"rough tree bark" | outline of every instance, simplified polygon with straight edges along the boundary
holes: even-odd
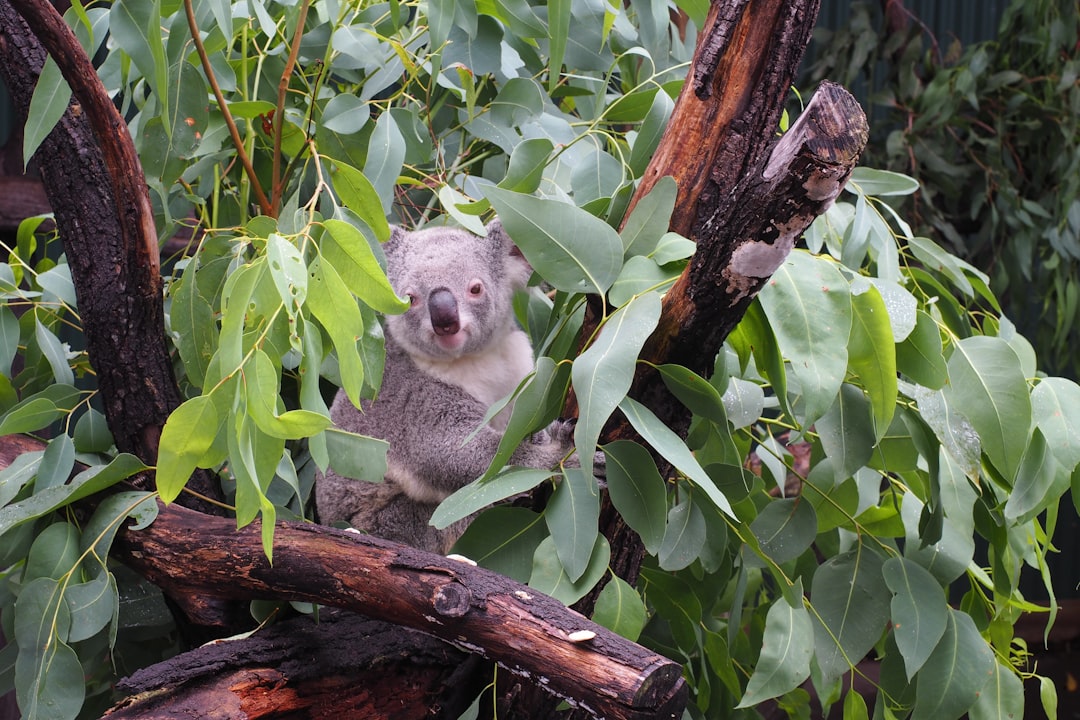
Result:
[[[775,132],[785,98],[816,18],[819,0],[715,0],[700,38],[698,53],[661,148],[651,164],[639,195],[662,175],[676,175],[681,190],[672,227],[698,241],[698,251],[687,272],[667,295],[661,324],[642,354],[651,362],[677,362],[707,374],[717,349],[806,226],[839,192],[866,139],[865,117],[847,94],[834,86],[825,86],[781,143],[774,146]],[[281,525],[276,538],[297,543],[275,546],[275,566],[263,560],[257,526],[237,533],[229,523],[170,507],[146,531],[121,533],[116,544],[130,562],[162,585],[224,597],[274,596],[329,600],[294,582],[297,574],[316,564],[336,604],[345,604],[472,645],[511,666],[535,673],[549,651],[573,668],[583,652],[598,655],[597,662],[623,663],[621,674],[590,675],[587,689],[567,677],[563,692],[610,717],[676,717],[686,690],[660,658],[611,649],[619,640],[601,631],[585,644],[568,642],[569,631],[593,626],[557,607],[538,618],[526,610],[543,603],[530,590],[484,576],[479,570],[454,567],[451,561],[345,536],[328,529]],[[109,297],[112,306],[79,297],[83,316],[120,312],[145,335],[140,353],[156,354],[164,349],[156,276],[156,260],[138,259],[145,237],[105,252],[74,243],[69,250],[74,272],[123,291]],[[152,450],[165,415],[132,407],[131,383],[147,383],[164,398],[176,389],[170,374],[114,362],[134,329],[125,324],[103,348],[89,351],[103,373],[118,378],[114,387],[101,386],[107,403],[124,416],[115,420],[139,448]],[[640,543],[609,507],[602,520],[613,547],[613,568],[625,578],[635,579],[641,558]],[[673,428],[685,428],[688,418],[654,374],[641,372],[632,392]],[[500,699],[505,717],[552,717],[553,704],[513,686]],[[66,199],[113,186],[108,176],[100,175],[92,188],[74,188],[51,195],[64,236],[86,210],[60,217]],[[25,31],[12,31],[8,0],[0,0],[0,43],[27,44]],[[79,140],[76,153],[59,146],[53,152],[79,158],[69,175],[86,176],[83,162],[101,163]],[[107,199],[89,212],[127,217],[131,205]],[[390,581],[414,591],[396,591],[394,611],[379,606]],[[483,628],[489,612],[505,622],[502,638]],[[519,632],[543,645],[528,656],[516,644]],[[608,431],[608,439],[623,436],[628,429],[617,425]],[[280,679],[280,692],[295,692],[289,678]],[[81,254],[105,258],[106,269],[96,265]],[[148,273],[152,278],[125,275],[127,271]],[[31,0],[9,0],[22,8]],[[479,577],[474,586],[461,579]]]

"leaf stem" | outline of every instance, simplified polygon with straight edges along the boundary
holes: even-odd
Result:
[[[300,8],[289,56],[278,85],[278,95],[273,124],[274,137],[272,181],[272,197],[271,204],[275,217],[279,209],[284,189],[284,184],[281,179],[281,149],[284,124],[284,113],[286,97],[292,74],[297,61],[308,10],[310,6],[310,0],[304,0]],[[192,0],[185,0],[188,4]]]

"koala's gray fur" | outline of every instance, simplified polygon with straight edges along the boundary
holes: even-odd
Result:
[[[515,322],[511,304],[514,291],[525,288],[532,269],[496,221],[482,238],[462,230],[438,228],[409,233],[397,227],[384,247],[389,281],[399,294],[410,298],[412,305],[403,315],[386,317],[386,363],[381,389],[375,403],[363,402],[361,412],[339,391],[330,413],[335,424],[345,430],[388,440],[388,468],[384,483],[365,482],[338,476],[331,470],[316,480],[316,503],[320,521],[326,524],[342,521],[371,534],[444,554],[465,529],[467,519],[439,532],[428,524],[436,505],[452,493],[484,473],[495,454],[508,414],[503,411],[465,443],[494,402],[510,394],[535,367],[529,339]],[[512,465],[552,469],[573,449],[572,424],[557,422],[521,445],[509,460]]]

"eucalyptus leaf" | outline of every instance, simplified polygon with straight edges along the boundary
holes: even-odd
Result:
[[[766,617],[761,654],[737,708],[749,707],[792,690],[810,676],[810,661],[814,650],[812,625],[810,615],[802,604],[795,606],[789,604],[786,598],[782,597],[774,602]],[[800,583],[792,592],[801,598],[802,589]]]
[[[903,658],[909,682],[923,666],[945,631],[948,618],[948,608],[943,590],[936,578],[919,565],[907,559],[894,557],[886,561],[882,568],[885,581],[893,595],[890,605],[895,640]]]
[[[556,288],[567,292],[604,293],[616,280],[622,264],[622,240],[610,226],[587,212],[570,204],[536,198],[489,186],[485,191],[506,230],[532,266],[542,277]]]
[[[658,553],[665,534],[666,518],[666,485],[648,451],[638,443],[626,440],[619,440],[605,445],[607,483],[611,501],[625,521],[639,536],[650,555]]]
[[[971,617],[964,613],[948,608],[947,626],[941,639],[919,673],[914,712],[917,716],[953,720],[962,716],[974,705],[984,687],[995,674],[993,652],[980,635]]]
[[[544,515],[560,561],[567,576],[573,582],[577,582],[588,567],[598,530],[599,506],[599,490],[594,477],[580,468],[565,468],[563,480],[559,483],[546,508]]]
[[[577,581],[571,581],[558,558],[554,540],[550,536],[540,543],[534,555],[532,571],[529,582],[530,586],[553,597],[567,605],[571,605],[582,597],[597,584],[606,572],[611,553],[610,547],[606,539],[597,533],[586,570]]]

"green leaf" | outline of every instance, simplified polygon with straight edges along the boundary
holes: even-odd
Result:
[[[386,457],[389,445],[386,441],[349,432],[331,426],[325,430],[323,435],[330,460],[329,466],[338,474],[345,477],[372,482],[381,482],[387,471]]]
[[[1036,425],[1041,431],[1050,450],[1066,472],[1071,472],[1080,462],[1080,387],[1074,381],[1056,377],[1047,377],[1039,380],[1031,394],[1032,411]]]
[[[945,631],[948,617],[948,608],[942,588],[935,577],[919,565],[905,558],[892,557],[883,564],[884,579],[893,595],[890,606],[895,640],[903,658],[909,682],[923,666]]]
[[[529,582],[530,586],[551,596],[569,606],[581,598],[595,586],[607,571],[610,555],[610,547],[603,535],[597,533],[587,568],[577,581],[571,581],[558,558],[554,541],[550,536],[540,543],[534,555],[532,571]]]
[[[19,350],[20,329],[18,319],[6,304],[0,306],[0,375],[10,376],[12,363]]]
[[[111,494],[102,500],[83,529],[80,541],[80,553],[88,553],[100,563],[100,571],[104,574],[105,562],[116,534],[128,517],[136,518],[136,523],[129,529],[140,529],[147,526],[157,517],[158,505],[155,497],[152,493],[139,491],[125,491]]]
[[[704,470],[681,438],[667,427],[648,409],[627,396],[619,403],[619,407],[637,432],[662,456],[670,462],[706,494],[715,507],[731,517],[736,518],[727,499]]]
[[[832,459],[837,481],[852,475],[871,460],[877,440],[870,404],[860,389],[845,383],[841,388],[834,404],[818,421],[815,426],[826,455]]]
[[[926,237],[910,237],[908,241],[909,247],[917,259],[926,267],[937,271],[945,275],[966,297],[974,297],[974,289],[970,281],[964,273],[963,268],[967,265]]]
[[[30,161],[39,146],[57,124],[67,109],[72,93],[70,88],[52,57],[47,57],[39,75],[31,100],[24,129],[22,154],[24,165]]]
[[[1041,430],[1036,427],[1020,464],[1014,484],[1003,510],[1005,519],[1017,523],[1027,523],[1052,504],[1056,504],[1069,486],[1071,473],[1063,468],[1049,449]]]
[[[164,99],[167,94],[167,66],[161,29],[160,0],[119,0],[111,6],[109,17],[109,31],[113,39],[128,55],[159,98]],[[161,116],[168,133],[168,116]]]
[[[630,216],[625,222],[620,233],[627,258],[635,256],[646,256],[655,251],[660,239],[668,232],[671,215],[674,209],[678,189],[675,180],[669,176],[661,177],[645,196],[639,200]]]
[[[71,642],[78,642],[92,637],[110,624],[118,614],[119,596],[114,576],[108,572],[102,572],[94,578],[86,582],[68,586],[64,594],[64,599],[68,606],[71,619],[71,627],[67,640]]]
[[[665,385],[678,400],[696,415],[706,418],[722,426],[726,425],[727,419],[724,403],[720,394],[715,387],[703,378],[692,371],[680,365],[664,364],[657,367]]]
[[[763,553],[775,563],[782,564],[799,557],[813,542],[817,534],[817,524],[816,513],[811,502],[801,497],[795,498],[782,498],[769,502],[752,522],[750,528],[756,538]]]
[[[557,364],[550,358],[545,356],[538,360],[533,374],[527,378],[514,400],[510,416],[496,452],[483,479],[491,478],[504,467],[514,452],[528,434],[545,428],[557,418],[562,408],[569,380],[569,367],[564,364]]]
[[[27,582],[37,578],[49,578],[60,580],[75,568],[79,560],[79,530],[73,525],[66,522],[56,522],[43,529],[35,539],[29,551],[23,571],[23,581]]]
[[[809,613],[801,603],[797,607],[789,604],[785,595],[776,600],[767,614],[759,659],[737,708],[751,707],[765,700],[779,696],[799,686],[810,674],[810,661],[814,648],[814,633]],[[802,598],[801,579],[792,590],[793,595]]]
[[[347,135],[359,132],[367,123],[370,116],[370,109],[367,102],[350,93],[342,93],[333,96],[323,108],[319,121],[321,126],[335,133]]]
[[[3,414],[0,423],[0,435],[24,433],[39,430],[71,412],[78,403],[80,395],[79,391],[71,385],[51,385],[51,386],[22,400]]]
[[[363,234],[352,225],[343,221],[330,219],[324,222],[327,232],[322,238],[320,249],[324,258],[340,276],[345,285],[357,296],[376,311],[391,314],[398,314],[409,308],[408,302],[398,297]]]
[[[331,265],[316,257],[309,266],[309,284],[307,305],[329,335],[336,350],[343,388],[352,403],[359,408],[364,376],[364,366],[357,348],[357,343],[364,334],[363,318],[355,300],[340,276]]]
[[[554,474],[553,470],[521,468],[512,468],[488,480],[477,480],[461,488],[442,501],[433,514],[430,522],[435,528],[442,529],[457,521],[494,503],[509,497],[528,491]]]
[[[848,347],[850,370],[859,377],[870,401],[873,411],[875,440],[880,440],[889,427],[896,407],[897,389],[896,347],[893,340],[893,333],[887,307],[876,287],[871,286],[867,291],[852,297],[853,318]]]
[[[52,331],[35,318],[35,338],[38,346],[50,365],[56,383],[62,385],[74,385],[74,375],[69,363],[65,347]]]
[[[550,0],[547,4],[548,14],[548,24],[547,31],[549,43],[548,62],[548,92],[554,92],[559,82],[571,24],[571,0]]]
[[[722,396],[725,411],[732,428],[737,429],[748,427],[757,421],[762,415],[766,402],[764,391],[761,386],[737,377],[731,377],[727,388]]]
[[[163,428],[160,441],[156,477],[156,485],[163,501],[169,503],[176,499],[194,471],[199,461],[212,446],[221,425],[215,405],[211,397],[201,395],[187,400],[171,413]]]
[[[981,691],[995,674],[995,665],[992,651],[980,635],[970,615],[949,608],[947,625],[943,636],[919,673],[914,710],[914,716],[948,720],[959,718],[971,708],[978,698]]]
[[[592,616],[593,621],[633,641],[637,640],[647,620],[647,611],[641,598],[633,587],[617,576],[613,575],[600,592]]]
[[[498,183],[498,187],[518,193],[531,193],[536,191],[539,187],[543,177],[543,173],[554,147],[551,140],[547,138],[530,138],[521,142],[515,147],[510,156],[507,170],[503,180]],[[549,13],[553,11],[549,2]]]
[[[919,182],[913,178],[899,173],[859,166],[853,170],[849,179],[849,184],[866,195],[878,197],[904,195],[908,195],[917,191],[919,187]]]
[[[653,156],[676,104],[666,92],[661,91],[656,93],[634,140],[630,153],[629,166],[635,177],[642,176]]]
[[[850,689],[845,696],[843,707],[843,713],[842,720],[868,720],[869,716],[866,701],[858,691]]]
[[[998,661],[994,661],[994,674],[981,690],[975,703],[968,712],[970,720],[1015,720],[1023,717],[1025,706],[1024,690],[1023,683],[1011,667],[1005,665]],[[1055,713],[1047,717],[1057,717]]]
[[[568,292],[603,294],[615,282],[622,265],[622,242],[617,233],[603,221],[571,204],[523,195],[489,186],[485,191],[506,230],[534,269],[555,288]]]
[[[523,583],[528,581],[532,571],[533,558],[537,548],[548,534],[543,516],[526,508],[505,506],[498,506],[487,509],[474,519],[453,547],[453,552],[468,557],[484,567]]]
[[[298,248],[278,233],[271,233],[267,241],[267,263],[275,286],[282,301],[290,315],[305,302],[307,291],[307,268]]]
[[[336,192],[344,205],[367,223],[372,229],[379,240],[385,242],[390,236],[391,232],[379,194],[366,175],[348,164],[334,160],[331,178]]]
[[[901,514],[905,531],[904,556],[917,563],[933,574],[941,585],[946,585],[961,576],[971,563],[975,547],[970,520],[962,516],[958,518],[946,517],[943,522],[940,538],[931,544],[924,541],[920,523],[924,510],[924,504],[911,493],[906,493],[902,499]]]
[[[832,261],[795,250],[775,273],[758,296],[776,336],[779,346],[801,386],[804,403],[803,417],[799,419],[803,427],[811,425],[828,410],[839,392],[848,364],[848,340],[851,334],[852,306],[848,283]]]
[[[395,190],[405,156],[405,141],[391,113],[382,113],[376,121],[376,126],[369,140],[367,157],[363,171],[364,175],[371,180],[371,185],[376,191],[380,200],[384,216],[390,213],[393,203]]]
[[[829,559],[818,568],[813,577],[810,602],[816,611],[813,618],[816,655],[822,674],[824,684],[828,684],[859,662],[881,637],[889,618],[889,593],[882,576],[882,557],[860,544],[854,548]]]
[[[668,272],[657,265],[655,261],[648,257],[634,256],[625,263],[618,277],[608,292],[608,299],[613,306],[619,307],[632,300],[634,296],[651,290],[660,290],[675,280],[677,275]]]
[[[70,625],[70,614],[56,581],[46,578],[40,578],[23,587],[15,604],[15,641],[20,649],[15,666],[15,681],[17,700],[23,717],[41,720],[69,720],[76,717],[82,706],[85,694],[85,684],[83,668],[74,650],[65,642]]]
[[[572,379],[579,406],[579,418],[575,431],[575,441],[583,470],[588,474],[592,473],[594,451],[604,424],[629,390],[632,382],[638,354],[659,320],[662,305],[658,294],[651,293],[638,297],[612,314],[604,325],[595,341],[573,361]]]
[[[196,278],[198,263],[194,258],[185,269],[181,280],[174,284],[170,306],[170,325],[175,343],[182,359],[189,380],[197,387],[202,387],[205,381],[206,371],[217,345],[217,328],[212,307],[200,292]]]
[[[573,582],[578,581],[588,567],[598,529],[599,507],[599,492],[595,478],[580,468],[564,468],[564,479],[558,485],[548,504],[544,514],[557,554],[567,576]]]
[[[939,329],[936,322],[925,312],[919,309],[914,330],[904,341],[896,345],[896,359],[897,369],[906,376],[923,386],[933,390],[941,389],[948,380],[948,372]]]
[[[972,425],[981,439],[983,451],[1010,484],[1014,480],[1030,436],[1032,421],[1032,409],[1026,379],[1021,369],[1019,359],[1006,341],[996,337],[976,336],[960,340],[948,362],[950,384],[944,388],[945,396]]]
[[[0,507],[5,506],[12,499],[17,496],[22,487],[34,479],[44,455],[44,451],[30,451],[16,456],[8,466],[0,470]]]
[[[0,509],[0,536],[24,523],[41,517],[57,509],[105,489],[136,473],[149,469],[137,458],[128,454],[120,454],[107,465],[94,466],[80,473],[67,484],[55,487],[36,493],[28,498]]]
[[[667,492],[665,483],[648,451],[638,443],[626,440],[618,440],[605,445],[607,483],[611,501],[625,521],[640,537],[647,551],[654,555],[658,553],[664,537],[666,521],[665,513]]]
[[[699,507],[687,497],[669,511],[665,530],[661,546],[658,552],[658,563],[662,569],[672,572],[686,568],[698,558],[704,547],[706,539],[706,526],[704,517]]]
[[[249,360],[244,366],[243,375],[246,384],[247,410],[261,431],[272,437],[291,440],[309,437],[323,431],[332,424],[330,418],[323,414],[301,409],[278,413],[278,406],[280,399],[278,392],[278,374],[269,356],[262,350],[254,348]]]

